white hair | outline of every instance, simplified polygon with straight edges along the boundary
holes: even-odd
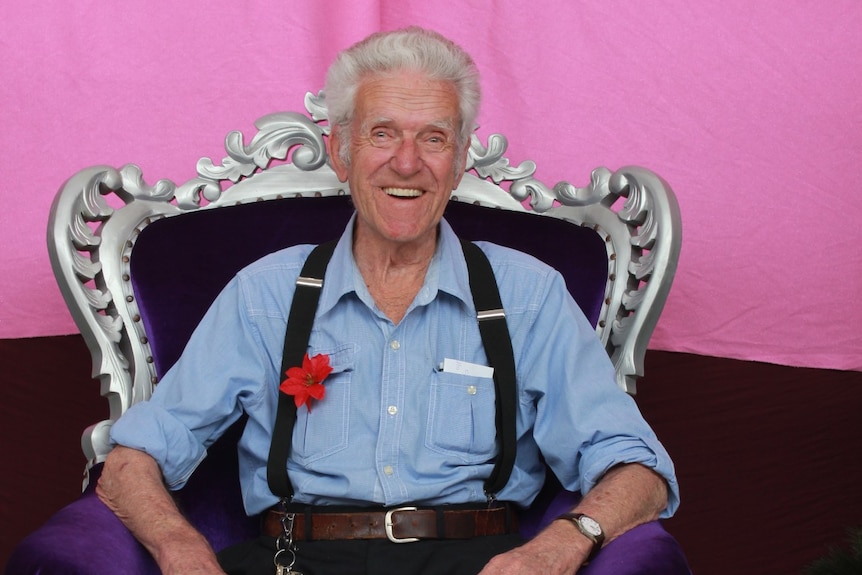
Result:
[[[361,82],[371,76],[382,75],[405,70],[422,72],[431,79],[452,83],[458,96],[460,121],[458,132],[458,147],[461,151],[468,143],[475,128],[481,100],[479,74],[473,59],[459,46],[436,32],[417,27],[410,27],[401,30],[375,33],[340,53],[328,70],[324,91],[331,126],[338,127],[343,140],[348,141],[350,137],[350,125],[354,115],[356,94]],[[340,157],[349,164],[349,146],[342,146]]]

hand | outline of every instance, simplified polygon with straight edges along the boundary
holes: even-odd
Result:
[[[599,520],[605,533],[605,545],[620,534],[636,526],[659,517],[660,511],[667,506],[668,487],[664,479],[653,471],[639,464],[624,464],[612,468],[572,511],[581,511]],[[492,558],[479,575],[512,575],[518,573],[535,573],[565,575],[573,575],[586,561],[592,549],[592,542],[578,531],[577,527],[570,521],[554,521],[532,540],[520,547]]]
[[[574,526],[562,521],[555,521],[533,539],[521,546],[493,558],[478,575],[511,575],[529,573],[539,573],[550,575],[573,575],[586,560],[591,549],[591,542],[583,536],[578,536]]]
[[[164,575],[226,575],[219,565],[215,557],[212,553],[191,551],[181,548],[175,550],[171,557],[160,556],[157,561]]]

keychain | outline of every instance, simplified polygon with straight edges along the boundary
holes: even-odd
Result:
[[[277,539],[276,546],[276,552],[273,560],[275,567],[275,575],[304,575],[300,572],[292,569],[296,561],[296,550],[293,540],[293,532],[295,513],[285,513],[282,517],[281,521],[283,534]]]

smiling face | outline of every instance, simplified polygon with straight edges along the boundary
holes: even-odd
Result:
[[[458,145],[457,136],[460,126],[458,99],[455,89],[450,83],[431,79],[420,73],[405,71],[389,75],[372,77],[363,81],[356,93],[354,118],[351,123],[349,141],[343,141],[336,127],[330,139],[332,165],[340,181],[349,181],[352,197],[358,213],[355,235],[355,246],[370,242],[381,247],[396,247],[411,244],[419,245],[436,240],[436,230],[452,191],[459,183],[465,166],[467,147]],[[349,162],[345,162],[340,153],[342,146],[349,146]]]

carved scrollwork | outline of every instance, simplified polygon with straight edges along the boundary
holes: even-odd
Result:
[[[132,401],[132,384],[128,361],[121,347],[124,321],[116,312],[115,295],[105,281],[105,265],[98,252],[105,247],[101,233],[102,228],[118,212],[106,202],[106,197],[122,188],[124,179],[120,171],[104,166],[84,170],[71,178],[56,197],[51,209],[48,247],[53,269],[68,307],[92,354],[94,370],[102,382],[103,394],[109,398],[112,412],[118,416]],[[99,447],[100,456],[105,456],[109,447],[105,445]]]
[[[120,172],[122,179],[122,185],[114,190],[118,197],[123,198],[126,203],[135,200],[149,200],[159,202],[169,202],[174,198],[176,190],[176,186],[172,181],[165,179],[158,180],[154,185],[150,186],[145,183],[141,169],[137,165],[129,164],[120,168]]]
[[[248,177],[257,170],[266,168],[273,159],[286,160],[288,150],[298,145],[291,162],[301,169],[307,171],[317,169],[326,162],[326,150],[322,130],[306,116],[291,112],[266,115],[255,123],[259,131],[248,146],[244,145],[242,132],[234,131],[227,135],[225,145],[227,155],[218,167],[208,158],[203,158],[198,162],[197,171],[201,177],[215,181],[222,180],[229,180],[235,183],[244,177]]]
[[[592,172],[590,186],[581,188],[577,187],[567,182],[559,182],[551,188],[533,176],[536,170],[536,164],[531,161],[524,161],[514,168],[504,156],[508,143],[505,137],[499,134],[491,134],[488,139],[487,147],[483,146],[478,137],[473,135],[466,169],[473,169],[481,178],[488,178],[498,185],[504,182],[511,182],[509,193],[520,202],[528,200],[532,209],[538,213],[545,213],[559,203],[568,206],[584,206],[600,202],[607,194],[610,171],[605,168],[598,168]]]
[[[580,188],[572,185],[567,182],[559,182],[554,187],[554,194],[556,198],[562,205],[571,206],[585,206],[595,204],[601,201],[607,197],[609,193],[609,181],[611,177],[611,172],[606,168],[600,167],[593,170],[591,174],[590,186]]]
[[[323,125],[323,122],[328,122],[328,112],[325,101],[324,91],[320,91],[316,94],[309,92],[307,93],[304,101],[306,109],[314,122],[317,122],[322,132],[327,135],[331,132],[328,125]]]
[[[648,342],[662,310],[674,276],[681,246],[681,219],[678,204],[669,186],[654,173],[640,167],[625,167],[613,173],[608,183],[610,198],[626,198],[616,215],[625,226],[630,253],[626,269],[626,281],[620,290],[619,305],[614,311],[613,331],[611,341],[616,348],[612,356],[618,367],[618,373],[624,374],[626,388],[633,391],[637,377],[643,375],[643,358]]]

